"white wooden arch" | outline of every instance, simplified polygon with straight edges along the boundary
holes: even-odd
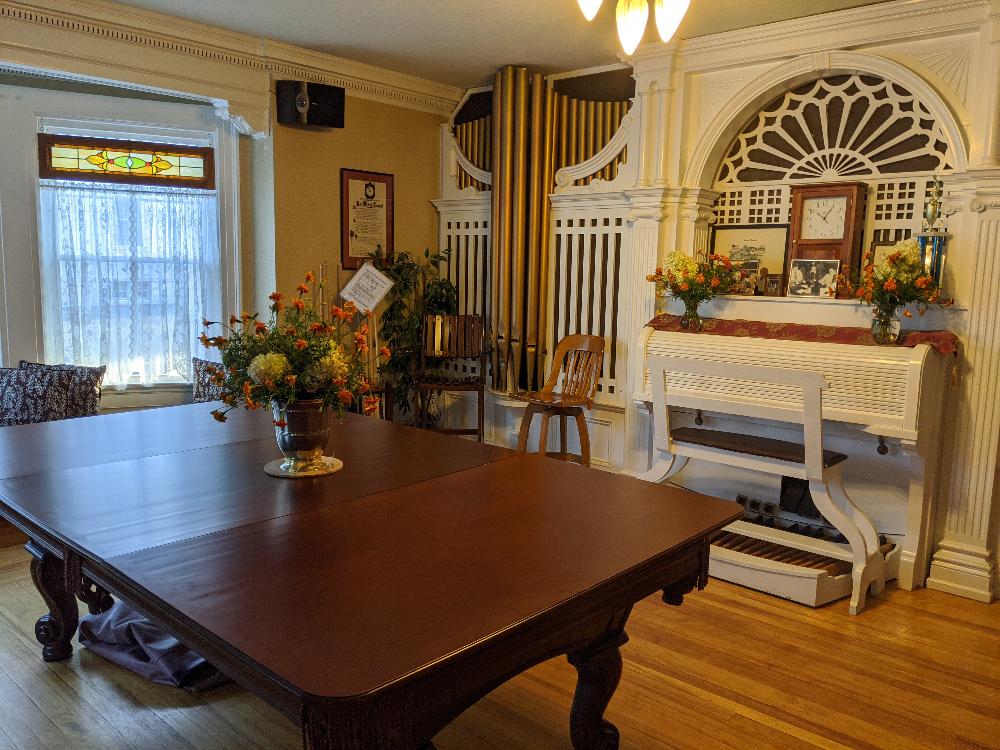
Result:
[[[964,121],[959,114],[964,108],[958,101],[941,93],[919,74],[897,62],[874,54],[842,51],[833,51],[803,55],[768,71],[743,87],[723,108],[706,129],[694,150],[685,171],[683,185],[711,189],[715,182],[716,172],[725,154],[751,114],[764,107],[783,92],[821,76],[854,73],[876,75],[907,88],[931,113],[944,133],[956,173],[965,172],[968,162],[968,142],[960,122]]]

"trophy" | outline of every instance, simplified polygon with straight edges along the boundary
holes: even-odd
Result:
[[[925,273],[931,277],[938,286],[942,285],[947,243],[950,235],[940,229],[942,201],[943,184],[935,175],[929,185],[930,195],[925,204],[922,231],[916,238],[920,247]]]

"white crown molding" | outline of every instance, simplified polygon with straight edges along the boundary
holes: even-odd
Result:
[[[0,60],[33,68],[63,71],[78,77],[202,98],[223,106],[237,123],[258,134],[268,131],[271,81],[276,78],[300,78],[344,87],[348,95],[448,117],[464,93],[462,89],[342,58],[101,0],[34,0],[30,2],[0,1]],[[94,47],[92,37],[104,38],[106,46]]]
[[[665,44],[658,42],[646,43],[632,57],[637,71],[662,59],[676,46],[680,54],[682,68],[688,71],[707,70],[772,61],[784,55],[800,55],[807,52],[838,47],[860,48],[870,44],[883,44],[920,35],[942,36],[976,30],[989,16],[992,0],[893,0],[893,1],[772,23]]]

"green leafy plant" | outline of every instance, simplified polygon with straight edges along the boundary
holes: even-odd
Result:
[[[440,276],[439,264],[449,258],[450,250],[434,252],[425,249],[423,262],[418,261],[407,251],[397,252],[388,259],[380,249],[371,254],[372,264],[394,282],[388,294],[388,305],[378,320],[379,339],[391,350],[391,356],[379,368],[383,386],[392,392],[394,404],[403,413],[410,413],[413,396],[413,369],[420,355],[422,321],[425,315],[456,314],[458,305],[457,289],[449,279]]]

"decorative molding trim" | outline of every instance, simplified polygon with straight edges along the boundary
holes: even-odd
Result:
[[[1000,198],[982,199],[984,198],[975,198],[970,203],[970,210],[977,213],[983,213],[988,210],[1000,208]]]
[[[946,47],[912,52],[908,55],[925,66],[951,88],[963,103],[967,103],[969,78],[972,59],[972,53],[968,50],[955,47]]]
[[[464,171],[476,181],[486,185],[492,185],[492,173],[477,167],[466,156],[451,132],[447,132],[446,137],[448,146],[453,149],[454,154],[458,167]]]
[[[555,179],[557,190],[571,186],[574,181],[585,178],[602,169],[613,161],[626,147],[634,120],[631,113],[624,115],[618,129],[606,145],[591,158],[578,164],[565,167],[556,172]],[[597,183],[606,184],[603,180],[594,180],[591,184]],[[594,191],[599,190],[599,186],[593,186]]]
[[[58,44],[25,46],[22,35],[8,40],[0,32],[0,46],[15,49],[21,54],[43,55],[69,64],[68,73],[92,72],[96,67],[107,70],[106,81],[115,82],[130,74],[134,79],[122,81],[131,88],[148,88],[143,84],[151,78],[172,81],[171,92],[190,92],[198,97],[214,86],[213,99],[224,99],[231,104],[245,103],[248,96],[259,106],[269,105],[271,79],[289,77],[345,87],[349,95],[448,117],[464,93],[462,89],[295,46],[236,33],[164,15],[99,0],[37,0],[31,3],[0,0],[0,19],[48,28],[60,33],[93,36],[145,50],[177,55],[178,65],[166,70],[161,57],[147,62],[144,54],[122,55],[119,50],[85,58]],[[222,65],[242,72],[247,78],[210,79],[186,57],[214,65]]]
[[[977,31],[980,24],[987,19],[992,0],[895,0],[888,2],[814,15],[685,40],[679,46],[680,65],[685,71],[708,70],[771,61],[778,57],[826,50],[840,46],[839,39],[857,50],[871,44],[910,38],[921,31],[940,36],[963,31]],[[637,62],[667,54],[671,45],[654,42],[642,47],[632,58]],[[774,50],[784,50],[784,55],[776,55]]]

